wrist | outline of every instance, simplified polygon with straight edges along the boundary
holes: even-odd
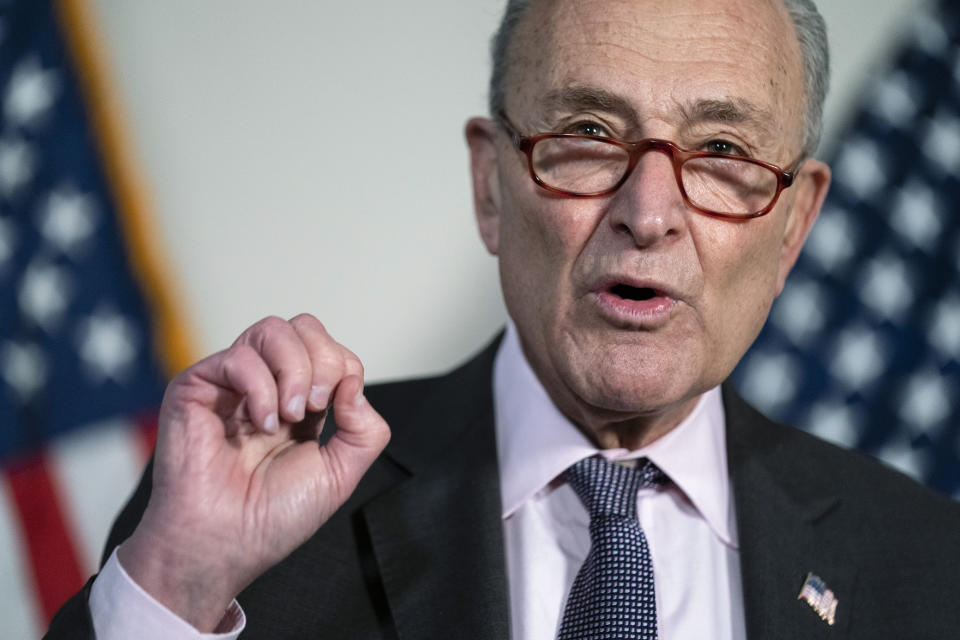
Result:
[[[213,556],[196,547],[153,534],[142,526],[117,549],[118,560],[126,574],[152,597],[165,607],[201,632],[213,632],[220,622],[239,589],[233,586],[223,570],[210,562]]]

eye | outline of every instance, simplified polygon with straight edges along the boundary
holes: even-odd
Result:
[[[729,155],[744,156],[748,155],[741,147],[729,141],[721,139],[714,139],[707,142],[703,145],[703,149],[708,152]]]
[[[584,121],[573,124],[566,132],[582,135],[604,137],[611,137],[610,134],[604,126],[592,121]]]

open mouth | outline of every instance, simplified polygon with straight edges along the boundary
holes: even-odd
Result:
[[[652,281],[632,280],[628,277],[619,278],[613,277],[598,286],[594,291],[593,299],[598,304],[602,314],[619,328],[652,330],[666,325],[674,315],[678,301],[670,291],[656,287],[657,283]],[[654,286],[641,286],[647,283]]]
[[[635,287],[624,284],[616,284],[609,288],[610,293],[620,298],[635,301],[644,301],[651,300],[659,294],[653,289],[645,287]]]

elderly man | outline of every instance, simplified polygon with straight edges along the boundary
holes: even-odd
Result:
[[[822,22],[809,0],[537,0],[510,2],[495,43],[490,118],[467,123],[478,227],[487,249],[498,257],[510,323],[504,336],[463,367],[442,377],[363,388],[362,364],[311,316],[263,320],[244,332],[232,347],[185,370],[167,388],[154,464],[119,520],[108,549],[122,542],[97,579],[55,619],[50,637],[195,637],[213,631],[246,637],[399,638],[945,638],[957,633],[960,514],[955,506],[876,464],[765,420],[722,384],[760,330],[822,204],[830,179],[829,168],[814,158],[826,80],[826,48]],[[336,417],[317,443],[328,406]]]

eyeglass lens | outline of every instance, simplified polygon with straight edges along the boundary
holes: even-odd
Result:
[[[766,208],[776,195],[778,186],[777,174],[765,167],[735,158],[706,157],[689,159],[682,165],[680,173],[683,188],[691,204],[704,210],[726,215],[749,215]],[[578,195],[592,195],[609,191],[622,179],[629,166],[630,156],[627,149],[612,143],[585,137],[558,137],[541,139],[534,145],[531,156],[534,172],[548,186]]]

